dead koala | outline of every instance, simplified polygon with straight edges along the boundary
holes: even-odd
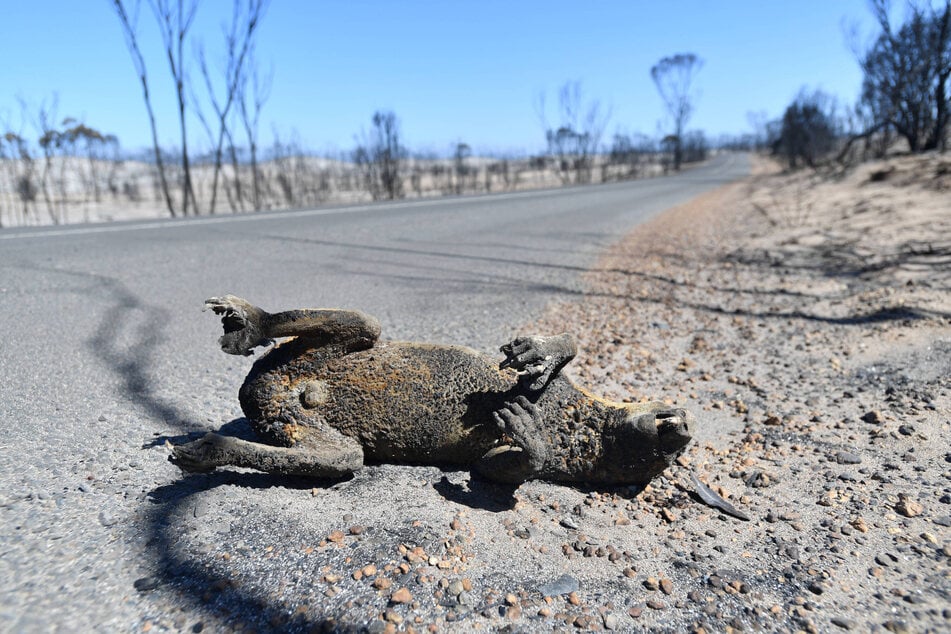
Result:
[[[206,471],[229,464],[274,473],[340,478],[361,468],[365,461],[468,467],[487,479],[514,485],[534,478],[569,483],[644,484],[671,464],[691,439],[693,417],[683,409],[672,409],[660,403],[624,404],[607,402],[575,386],[559,372],[577,353],[571,335],[520,337],[500,348],[506,358],[500,363],[467,347],[379,341],[380,322],[358,311],[330,309],[295,310],[270,314],[240,298],[229,295],[208,299],[204,304],[222,317],[224,331],[219,343],[225,352],[243,356],[277,338],[291,337],[256,360],[239,393],[242,409],[262,442],[250,442],[214,433],[174,449],[169,459],[185,471]]]

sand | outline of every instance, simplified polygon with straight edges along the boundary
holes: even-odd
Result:
[[[669,212],[626,237],[589,276],[590,294],[580,302],[558,306],[534,329],[573,331],[581,340],[582,362],[568,368],[582,383],[601,386],[605,396],[659,398],[695,411],[701,423],[696,441],[676,467],[635,499],[635,510],[654,544],[649,564],[640,566],[629,597],[635,611],[621,618],[629,627],[718,630],[753,626],[771,630],[945,631],[951,624],[951,308],[951,158],[931,155],[867,164],[847,174],[783,173],[761,160],[751,181],[725,187]],[[698,475],[753,518],[746,524],[702,506],[690,492],[689,471]],[[672,579],[671,595],[645,589],[647,575]]]

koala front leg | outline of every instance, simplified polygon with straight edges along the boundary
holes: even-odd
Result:
[[[477,472],[489,479],[506,483],[520,483],[541,475],[548,461],[550,452],[543,439],[541,431],[542,422],[539,408],[523,396],[520,396],[493,414],[494,420],[504,434],[512,439],[512,445],[504,445],[494,448],[483,456],[475,466]]]
[[[527,385],[528,389],[536,391],[545,387],[548,383],[577,354],[577,347],[571,334],[565,333],[557,336],[537,336],[519,337],[499,349],[507,356],[500,364],[500,369],[513,368],[520,373],[519,382]]]

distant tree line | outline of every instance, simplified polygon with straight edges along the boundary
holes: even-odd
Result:
[[[403,139],[398,116],[388,109],[372,113],[369,128],[355,137],[355,149],[335,158],[313,156],[296,137],[274,133],[271,147],[260,147],[260,121],[270,95],[273,72],[260,70],[256,39],[270,0],[232,0],[215,55],[191,31],[199,5],[198,0],[111,0],[141,90],[152,137],[150,156],[134,161],[122,153],[117,137],[75,118],[57,116],[56,99],[33,108],[21,101],[20,121],[0,120],[0,223],[65,222],[69,210],[122,201],[132,204],[160,201],[170,216],[308,206],[331,200],[388,199],[614,181],[680,169],[683,164],[705,160],[711,148],[768,149],[792,167],[817,167],[833,160],[841,164],[868,156],[882,156],[900,140],[909,152],[946,151],[951,117],[951,2],[909,4],[902,24],[892,25],[888,0],[870,0],[878,31],[870,45],[856,54],[864,79],[857,105],[844,109],[827,93],[802,89],[776,121],[761,114],[750,115],[753,133],[711,141],[700,131],[687,129],[698,102],[696,79],[705,62],[693,53],[678,53],[660,59],[649,71],[668,118],[655,137],[616,131],[606,143],[604,138],[612,112],[585,94],[581,81],[567,81],[556,91],[552,110],[546,109],[546,93],[539,93],[535,105],[542,128],[545,151],[533,157],[475,157],[471,146],[460,138],[445,154],[411,152]],[[152,102],[155,69],[146,68],[139,23],[142,16],[158,29],[161,55],[176,98],[178,148],[163,148]],[[205,140],[196,144],[187,122],[198,121]]]
[[[908,5],[904,22],[896,27],[891,24],[888,0],[871,0],[871,6],[879,31],[870,47],[858,53],[858,61],[863,74],[862,90],[857,105],[840,114],[832,97],[819,91],[810,93],[804,89],[787,108],[781,120],[767,127],[768,146],[792,168],[803,166],[815,167],[823,161],[834,159],[840,164],[870,156],[881,157],[900,139],[909,152],[947,151],[951,117],[951,0],[936,8],[930,3]]]
[[[141,155],[123,151],[117,137],[71,117],[57,118],[55,109],[43,104],[32,109],[23,103],[19,126],[0,120],[0,225],[51,224],[87,219],[98,209],[97,217],[110,217],[110,209],[164,207],[167,211],[170,198],[177,216],[187,195],[190,215],[225,208],[233,212],[314,206],[331,201],[377,200],[504,191],[527,188],[615,181],[661,174],[674,167],[674,147],[668,136],[662,139],[617,131],[610,143],[596,145],[586,140],[603,134],[601,128],[593,131],[581,124],[571,145],[564,139],[568,125],[550,129],[548,151],[534,156],[473,154],[472,146],[462,140],[453,143],[445,153],[411,151],[404,142],[399,119],[393,111],[378,111],[371,116],[369,129],[357,135],[354,149],[338,156],[319,156],[308,150],[295,134],[285,135],[273,130],[273,143],[261,149],[255,140],[240,145],[226,137],[220,156],[217,150],[217,135],[210,136],[204,150],[195,154],[193,143],[188,167],[192,174],[187,187],[179,148],[160,148]],[[710,146],[700,130],[685,133],[681,158],[686,162],[704,160]]]
[[[534,156],[475,156],[472,147],[460,138],[444,153],[412,152],[405,143],[396,113],[384,109],[371,114],[369,128],[356,135],[354,149],[338,157],[315,157],[296,136],[274,132],[271,146],[260,147],[261,116],[269,99],[274,72],[260,69],[257,39],[270,0],[233,0],[224,14],[221,41],[210,47],[193,31],[199,0],[110,0],[143,100],[152,142],[147,156],[123,153],[117,137],[72,117],[57,117],[56,100],[33,107],[21,102],[20,125],[0,119],[0,224],[62,223],[76,218],[78,208],[86,219],[94,212],[107,218],[110,210],[129,205],[162,206],[171,217],[311,206],[330,200],[396,199],[408,196],[453,195],[546,186],[605,182],[661,173],[707,157],[710,145],[703,133],[685,128],[697,102],[693,82],[703,62],[694,54],[679,54],[660,60],[650,72],[672,123],[671,132],[656,138],[617,131],[609,142],[603,141],[612,112],[585,94],[581,81],[567,81],[556,91],[555,108],[547,112],[544,92],[538,95],[536,109],[543,127],[544,151]],[[172,89],[175,98],[177,147],[161,146],[159,139],[169,137],[154,113],[153,102],[156,91]],[[156,51],[143,50],[147,25],[158,33]],[[162,60],[153,69],[145,60]]]
[[[117,197],[127,184],[119,182],[120,148],[117,136],[96,129],[72,117],[58,118],[57,101],[55,96],[51,102],[39,105],[34,113],[21,99],[19,126],[8,120],[0,122],[0,189],[7,196],[0,196],[0,226],[5,212],[8,220],[18,224],[34,224],[44,221],[57,225],[65,221],[68,204],[100,203],[106,195]]]

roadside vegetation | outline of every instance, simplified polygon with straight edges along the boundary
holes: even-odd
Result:
[[[879,26],[879,33],[869,48],[855,52],[863,74],[861,95],[853,106],[840,108],[834,96],[804,88],[785,111],[781,119],[765,125],[766,146],[790,168],[823,166],[843,169],[866,160],[883,158],[890,153],[899,152],[915,154],[947,150],[951,117],[951,3],[947,0],[936,8],[928,3],[909,3],[904,20],[899,26],[891,23],[888,0],[874,0],[869,4]]]
[[[260,129],[275,70],[262,66],[256,36],[267,13],[269,0],[235,0],[225,20],[220,42],[205,42],[191,31],[198,0],[113,0],[113,7],[142,95],[153,144],[147,151],[129,152],[109,130],[60,112],[56,95],[37,104],[21,98],[17,114],[0,113],[0,226],[55,224],[165,215],[175,217],[310,207],[322,204],[509,191],[541,187],[609,182],[658,175],[707,158],[710,150],[753,149],[774,154],[790,168],[843,168],[896,151],[915,153],[947,150],[951,109],[951,2],[910,4],[900,25],[892,23],[887,0],[869,3],[880,30],[868,48],[853,47],[865,81],[854,105],[843,105],[832,95],[803,87],[778,120],[761,113],[748,115],[753,132],[714,140],[687,126],[699,103],[696,79],[706,62],[693,52],[667,55],[644,73],[650,76],[665,107],[668,121],[652,135],[628,132],[597,99],[586,94],[581,80],[567,80],[550,96],[543,91],[534,98],[544,151],[517,155],[475,154],[463,135],[440,152],[413,150],[404,139],[398,114],[385,109],[368,114],[368,128],[354,132],[355,147],[331,157],[304,146],[295,133],[273,131],[271,145],[262,148]],[[165,73],[172,79],[178,108],[177,148],[158,144],[170,131],[159,130],[152,106],[156,77]],[[149,23],[159,31],[165,68],[148,68],[141,47],[140,31]]]

